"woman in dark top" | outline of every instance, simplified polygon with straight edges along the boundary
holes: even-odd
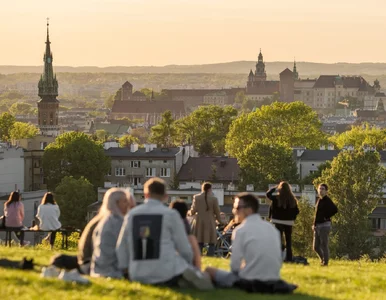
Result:
[[[286,246],[282,245],[282,249],[286,248],[286,257],[285,261],[292,261],[292,228],[297,215],[299,214],[299,211],[296,198],[292,193],[290,185],[286,182],[282,181],[278,186],[271,189],[266,194],[267,198],[271,200],[271,204],[269,214],[271,221],[280,232],[281,238],[283,241],[283,234],[285,237],[285,245]],[[272,194],[277,190],[278,194],[276,197]]]

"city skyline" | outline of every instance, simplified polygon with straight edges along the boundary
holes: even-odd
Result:
[[[191,1],[185,0],[165,0],[161,2],[153,0],[85,0],[79,3],[74,0],[54,4],[46,0],[35,2],[21,0],[16,3],[7,2],[0,12],[0,34],[2,38],[2,49],[0,59],[0,65],[42,65],[43,59],[42,46],[45,40],[45,18],[50,17],[51,31],[51,41],[54,46],[54,58],[56,66],[160,66],[174,64],[185,65],[218,63],[245,60],[256,61],[260,47],[267,62],[296,60],[301,61],[326,63],[347,62],[353,63],[366,62],[386,62],[386,55],[383,50],[384,43],[379,33],[386,28],[386,3],[378,0],[370,0],[365,3],[357,1],[342,0],[338,3],[330,0],[317,4],[304,0],[285,1],[278,0],[273,3],[257,3],[251,0],[239,1],[236,7],[233,1],[212,0],[208,3],[202,0]]]

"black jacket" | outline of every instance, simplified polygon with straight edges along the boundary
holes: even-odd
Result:
[[[326,222],[331,221],[331,217],[335,215],[338,211],[337,207],[333,202],[328,196],[324,196],[323,198],[319,198],[317,201],[315,208],[315,212],[314,225],[319,224]]]
[[[269,214],[269,218],[271,219],[282,220],[290,221],[295,220],[297,215],[299,214],[299,210],[297,204],[295,207],[291,208],[287,207],[287,208],[278,207],[278,199],[276,196],[272,195],[276,188],[271,188],[266,194],[267,198],[271,200],[272,202],[270,206]]]

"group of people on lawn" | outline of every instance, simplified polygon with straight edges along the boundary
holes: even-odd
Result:
[[[217,200],[213,195],[210,182],[202,185],[202,193],[194,196],[190,212],[183,201],[173,201],[169,208],[164,204],[168,199],[166,183],[160,178],[152,178],[145,183],[144,188],[145,201],[142,205],[136,206],[134,196],[128,190],[116,188],[109,189],[104,197],[99,214],[92,219],[83,231],[79,244],[79,251],[76,264],[81,273],[97,277],[125,278],[146,284],[197,288],[203,290],[211,289],[215,286],[224,288],[237,287],[251,291],[290,292],[297,287],[280,280],[280,272],[283,260],[281,236],[285,235],[286,249],[286,261],[292,261],[291,241],[292,227],[299,211],[296,200],[288,183],[284,182],[267,192],[267,196],[271,201],[270,214],[273,225],[259,217],[259,200],[252,193],[241,193],[235,197],[233,206],[234,222],[239,225],[232,232],[232,253],[230,261],[230,272],[210,267],[201,272],[201,254],[204,243],[209,243],[208,254],[213,256],[216,233],[216,219],[221,223],[220,212]],[[336,207],[327,195],[327,186],[323,183],[318,189],[320,197],[316,205],[316,210],[314,228],[315,232],[314,245],[323,265],[328,265],[328,232],[331,227],[331,218],[337,211]],[[192,230],[186,218],[187,214],[196,216]]]
[[[79,242],[79,252],[77,257],[61,256],[62,261],[58,266],[70,269],[78,269],[80,273],[98,277],[125,278],[147,284],[211,289],[215,286],[222,287],[239,287],[250,291],[291,292],[295,287],[280,280],[280,271],[283,260],[282,253],[285,248],[285,262],[293,261],[292,248],[292,229],[299,210],[296,199],[288,182],[283,182],[268,191],[266,195],[271,201],[269,216],[272,224],[263,220],[259,214],[259,201],[252,193],[241,193],[235,197],[232,212],[234,216],[232,222],[235,228],[232,233],[232,250],[230,272],[208,267],[202,273],[201,266],[201,257],[204,245],[208,244],[207,256],[215,255],[215,244],[217,237],[216,222],[223,223],[217,199],[212,192],[212,186],[209,182],[202,185],[202,193],[194,196],[190,211],[183,200],[172,201],[170,207],[164,206],[168,198],[166,183],[161,178],[152,178],[144,184],[145,203],[136,207],[135,197],[128,189],[112,188],[106,192],[99,213],[86,225]],[[337,208],[327,195],[328,189],[326,183],[318,186],[319,199],[317,201],[313,227],[314,233],[314,249],[320,258],[322,266],[327,266],[329,261],[328,238],[331,227],[331,217],[337,213]],[[51,193],[47,193],[43,198],[37,214],[42,230],[58,230],[61,225],[59,221],[60,211]],[[17,192],[13,192],[4,207],[6,227],[17,230],[21,228],[24,215],[23,205]],[[187,221],[187,214],[194,217],[192,224]],[[50,241],[53,247],[55,236],[51,234]]]

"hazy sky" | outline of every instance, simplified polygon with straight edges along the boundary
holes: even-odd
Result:
[[[261,47],[266,61],[291,61],[295,56],[298,61],[329,62],[386,62],[386,0],[206,0],[34,0],[0,0],[0,65],[41,65],[44,49],[46,16],[50,18],[50,33],[55,65],[80,66],[111,66],[185,64],[198,64],[224,62],[240,60],[256,60]]]

